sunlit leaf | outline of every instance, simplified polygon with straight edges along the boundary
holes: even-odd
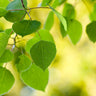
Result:
[[[48,14],[48,16],[44,25],[44,29],[47,29],[49,32],[52,27],[54,23],[54,15],[52,11]]]
[[[5,32],[6,34],[10,35],[12,33],[12,29],[6,29]]]
[[[22,21],[14,23],[12,27],[14,31],[15,32],[20,35],[23,36],[28,35],[32,33],[37,31],[40,27],[41,23],[39,21],[33,20],[34,21],[28,20],[22,20]]]
[[[0,35],[0,58],[1,56],[5,50],[5,49],[7,45],[9,36],[5,33],[3,32],[1,32]]]
[[[24,55],[19,56],[19,60],[20,59],[18,63],[17,65],[16,63],[16,66],[19,72],[22,72],[28,70],[31,66],[31,61],[27,56],[23,54]]]
[[[24,83],[29,86],[35,89],[44,91],[46,87],[48,82],[49,74],[48,70],[46,70],[44,71],[34,64],[33,63],[29,70],[26,71],[21,73],[21,77]]]
[[[60,30],[62,37],[64,37],[68,34],[67,33],[64,29],[64,27],[62,23],[60,23]]]
[[[52,7],[55,8],[65,2],[67,0],[55,0],[53,3]]]
[[[41,6],[45,6],[51,2],[53,0],[43,0]]]
[[[36,65],[43,69],[44,70],[49,66],[55,57],[56,53],[56,49],[55,44],[50,42],[41,40],[41,41],[38,42],[34,45],[32,47],[30,51],[30,52],[32,59]]]
[[[65,4],[64,5],[63,14],[61,14],[69,19],[74,19],[75,17],[75,10],[73,6],[73,5],[67,3]]]
[[[76,20],[69,20],[68,23],[68,28],[67,32],[73,44],[78,44],[76,43],[80,40],[82,33],[82,26],[80,22]]]
[[[14,81],[15,81],[13,76],[10,71],[2,67],[0,67],[0,95],[2,95],[9,91],[12,87],[14,83]]]
[[[86,30],[87,34],[89,38],[92,42],[96,42],[96,21],[93,21],[93,22],[87,25]]]
[[[65,18],[58,12],[54,9],[55,8],[50,7],[55,14],[56,14],[60,21],[63,25],[64,26],[64,30],[67,31],[67,23]]]
[[[13,58],[13,54],[10,50],[6,49],[0,58],[0,63],[6,63],[12,60]]]
[[[23,18],[26,13],[26,12],[27,11],[23,10],[18,11],[20,10],[16,11],[10,11],[5,15],[5,19],[6,19],[11,22],[14,22],[19,21]],[[21,0],[15,0],[13,1],[8,5],[6,9],[9,10],[20,9],[24,9],[22,6]],[[27,9],[27,0],[23,0],[25,6]]]
[[[0,0],[0,7],[5,8],[7,8],[5,7],[9,4],[9,0]]]

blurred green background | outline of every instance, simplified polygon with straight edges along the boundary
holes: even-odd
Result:
[[[93,3],[90,2],[90,0],[86,0],[87,8],[86,5],[81,1],[83,0],[67,0],[68,3],[71,3],[74,7],[76,11],[76,19],[82,23],[83,29],[83,33],[81,39],[78,43],[77,45],[73,45],[70,40],[69,37],[62,38],[61,34],[60,33],[59,22],[58,18],[54,15],[55,20],[54,21],[54,25],[50,31],[54,38],[56,44],[57,50],[57,54],[55,59],[49,68],[50,74],[49,78],[49,82],[46,88],[46,91],[44,92],[38,91],[28,87],[21,82],[23,81],[20,80],[18,72],[16,70],[12,64],[8,64],[7,68],[14,74],[16,80],[14,85],[10,92],[3,96],[96,96],[96,54],[96,44],[91,42],[88,38],[85,30],[86,26],[90,21],[89,17],[89,13],[92,11],[93,7]],[[44,23],[50,10],[51,9],[34,9],[33,11],[32,9],[30,14],[33,20],[35,19],[36,20],[41,21],[42,25],[42,27]],[[11,28],[12,24],[4,19],[5,18],[0,18],[0,30],[5,30],[3,29]],[[42,0],[28,0],[28,7],[35,7],[39,5]],[[64,7],[64,4],[56,8],[59,12],[62,12],[62,8]],[[24,37],[24,40],[28,39],[30,37]],[[25,19],[29,19],[27,15]],[[31,35],[30,38],[32,37]]]

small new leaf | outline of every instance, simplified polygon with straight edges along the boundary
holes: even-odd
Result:
[[[2,67],[0,67],[0,95],[2,95],[9,91],[12,87],[14,83],[15,80],[13,76],[10,71]]]
[[[25,36],[37,31],[40,27],[41,23],[39,21],[33,20],[34,21],[28,20],[22,20],[22,21],[14,23],[12,27],[14,31],[15,32],[20,35],[23,36]]]
[[[44,91],[48,82],[49,76],[49,74],[48,69],[44,71],[34,64],[32,64],[30,68],[29,70],[28,68],[28,70],[21,73],[21,78],[25,84],[35,89]]]

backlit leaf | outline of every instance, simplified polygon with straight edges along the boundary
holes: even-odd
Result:
[[[76,20],[69,20],[68,23],[68,29],[67,34],[68,32],[69,37],[71,40],[73,44],[78,44],[76,43],[80,40],[82,33],[82,26],[80,22]]]
[[[54,23],[54,15],[52,11],[48,14],[48,16],[44,25],[44,29],[47,29],[49,32],[52,27]]]
[[[0,58],[1,56],[5,50],[5,49],[7,45],[9,36],[5,33],[3,32],[1,32],[0,35]]]
[[[2,95],[9,91],[12,87],[14,83],[14,81],[15,81],[13,76],[10,71],[2,67],[0,67],[0,95]]]
[[[13,54],[10,50],[6,49],[0,58],[0,63],[6,63],[12,60],[13,58]]]
[[[58,12],[54,9],[55,8],[50,7],[55,14],[56,14],[60,21],[63,25],[64,26],[64,30],[67,31],[67,23],[65,18]]]
[[[65,5],[64,3],[63,15],[62,13],[63,16],[68,18],[69,19],[74,19],[75,17],[75,10],[73,6],[73,5],[66,3]]]
[[[18,63],[17,65],[16,63],[16,66],[19,72],[25,71],[29,69],[31,66],[31,61],[27,56],[23,54],[24,55],[19,56],[19,60],[20,59]]]
[[[41,6],[45,6],[51,2],[53,0],[43,0]]]
[[[44,91],[48,82],[49,77],[49,73],[48,70],[46,70],[44,71],[34,64],[31,65],[33,66],[29,67],[31,68],[26,71],[21,73],[21,78],[25,84],[35,89]]]

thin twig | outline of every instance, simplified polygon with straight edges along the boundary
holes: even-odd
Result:
[[[47,9],[51,9],[48,7],[32,7],[34,8],[30,8],[26,9],[26,10],[38,9],[44,9],[42,8]],[[10,10],[7,11],[20,11],[25,10],[25,9],[12,9]]]

